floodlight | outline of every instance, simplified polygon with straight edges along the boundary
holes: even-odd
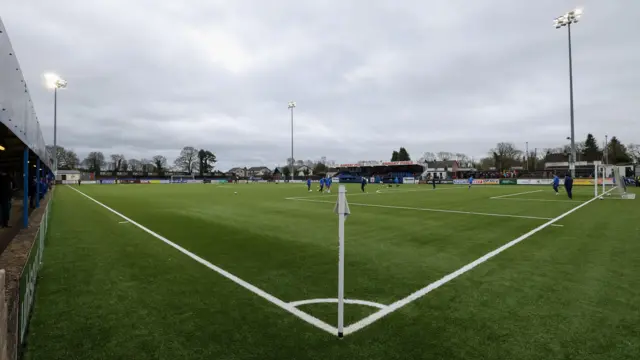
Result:
[[[44,75],[46,86],[51,89],[59,89],[66,88],[67,86],[67,81],[63,79],[59,76],[57,74],[51,73],[46,73]]]
[[[554,20],[554,27],[557,28],[561,28],[562,26],[566,26],[575,23],[579,22],[579,20],[583,13],[583,11],[581,8],[577,8],[555,19]]]
[[[296,102],[294,101],[290,101],[288,104],[288,108],[291,109],[296,107]]]

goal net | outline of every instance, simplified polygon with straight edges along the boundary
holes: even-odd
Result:
[[[621,175],[620,167],[613,165],[601,165],[596,165],[595,178],[596,176],[595,187],[595,196],[604,199],[610,198],[617,199],[635,199],[635,193],[629,192],[627,188],[627,179]]]
[[[187,183],[189,179],[190,180],[195,180],[195,175],[191,174],[193,175],[172,175],[171,178],[171,183]]]

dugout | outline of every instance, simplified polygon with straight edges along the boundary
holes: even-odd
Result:
[[[347,178],[358,177],[360,182],[361,177],[365,177],[369,180],[374,179],[370,182],[382,182],[384,183],[393,182],[393,179],[397,178],[401,181],[405,178],[416,178],[421,175],[424,170],[424,166],[412,161],[398,161],[394,162],[372,161],[361,161],[361,162],[350,164],[342,164],[338,166],[339,176],[341,183],[343,177]]]
[[[19,197],[22,201],[22,226],[27,228],[29,213],[29,187],[35,192],[34,204],[36,208],[40,206],[40,193],[45,191],[44,187],[39,185],[43,179],[52,179],[51,167],[52,159],[46,148],[36,113],[25,81],[18,62],[4,26],[0,20],[0,86],[0,170],[8,175],[13,185],[14,190],[11,195],[14,200]]]

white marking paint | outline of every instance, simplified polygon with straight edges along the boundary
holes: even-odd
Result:
[[[289,305],[296,307],[303,305],[325,303],[338,303],[338,298],[326,298],[324,299],[313,299],[290,302]],[[362,300],[350,299],[344,299],[345,304],[351,304],[360,305],[378,308],[378,309],[382,309],[386,308],[386,305],[374,302]]]
[[[488,253],[472,262],[434,282],[402,299],[371,315],[355,323],[350,325],[344,329],[344,336],[351,334],[371,324],[389,314],[422,297],[434,290],[454,279],[473,269],[477,266],[530,237],[549,226],[599,198],[595,197],[577,206],[555,218],[537,227],[525,234],[494,250]]]
[[[421,192],[429,192],[438,191],[453,190],[466,189],[466,187],[448,187],[446,188],[440,188],[434,189],[430,188],[426,189],[409,189],[411,190],[403,189],[380,189],[376,190],[375,194],[390,194],[398,193]],[[316,195],[312,196],[288,197],[284,199],[291,200],[303,199],[316,198],[326,198],[331,195]],[[359,191],[354,193],[348,193],[348,197],[366,195],[370,195],[374,194],[374,193],[365,192],[365,193]]]
[[[219,267],[198,256],[138,223],[86,194],[72,187],[68,187],[75,191],[97,204],[139,228],[154,237],[170,246],[199,263],[214,271],[224,277],[259,296],[273,304],[283,309],[312,325],[333,335],[337,335],[338,329],[312,316],[281,300],[259,288],[247,282]]]
[[[123,221],[119,222],[119,224],[126,224],[130,222],[127,221]]]
[[[508,194],[499,196],[491,197],[491,199],[495,199],[504,198],[521,195],[535,193],[541,192],[544,190],[534,190],[536,191],[519,192],[521,193]]]
[[[514,218],[529,219],[540,220],[550,220],[553,218],[518,215],[503,214],[472,212],[453,210],[411,207],[400,206],[382,205],[375,204],[357,203],[349,202],[349,206],[357,206],[382,208],[408,210],[434,212],[458,214],[471,215]],[[335,204],[335,201],[315,200],[295,198],[286,198],[289,200],[310,202],[319,203],[326,203]]]
[[[524,201],[545,202],[558,202],[577,203],[584,203],[584,201],[570,200],[561,200],[545,199],[541,199],[521,198],[491,198],[489,199],[498,200],[505,200],[520,201]]]

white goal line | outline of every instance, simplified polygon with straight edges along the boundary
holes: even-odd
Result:
[[[213,264],[149,229],[120,213],[104,204],[100,202],[74,187],[68,186],[71,189],[123,219],[159,240],[170,246],[199,263],[203,265],[264,299],[310,324],[335,336],[338,332],[337,328],[330,325],[319,319],[318,319],[307,313],[298,309],[293,305],[284,301],[245,281],[221,268]]]

